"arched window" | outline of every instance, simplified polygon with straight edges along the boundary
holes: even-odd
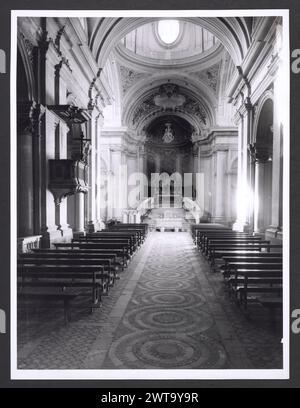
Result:
[[[172,44],[177,40],[180,33],[180,25],[178,20],[162,20],[158,22],[158,34],[161,41],[167,45],[171,45]]]

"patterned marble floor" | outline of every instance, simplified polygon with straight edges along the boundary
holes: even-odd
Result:
[[[52,311],[19,317],[18,332],[18,364],[20,369],[251,369],[255,368],[266,369],[282,368],[282,353],[280,329],[270,326],[267,315],[264,310],[256,310],[251,320],[247,319],[229,299],[224,290],[220,275],[211,273],[207,264],[196,250],[188,233],[152,233],[143,247],[131,262],[130,266],[108,297],[103,299],[103,308],[92,315],[78,310],[74,312],[72,322],[68,327],[64,326],[61,313]]]

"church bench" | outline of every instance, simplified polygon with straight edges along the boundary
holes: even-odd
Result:
[[[201,228],[195,228],[193,229],[192,230],[192,235],[194,242],[196,242],[198,233],[204,234],[209,232],[214,231],[214,233],[226,231],[228,232],[232,231],[230,229],[222,228],[209,229]]]
[[[116,230],[123,231],[121,230],[132,231],[132,230],[139,231],[143,231],[141,232],[145,235],[147,235],[149,229],[147,224],[116,224],[118,225],[111,226],[107,228],[107,230],[112,231]]]
[[[205,244],[200,247],[200,248],[207,256],[210,249],[218,246],[219,245],[252,245],[257,243],[258,244],[270,244],[270,241],[266,240],[262,240],[262,238],[239,238],[235,239],[229,238],[224,238],[222,239],[211,239],[207,240]]]
[[[280,282],[280,277],[276,276],[275,277],[276,273],[272,274],[275,276],[271,277],[269,274],[268,280],[262,278],[253,282],[253,275],[257,275],[254,273],[249,273],[244,276],[243,282],[235,284],[231,287],[231,289],[239,305],[243,306],[244,310],[247,310],[249,301],[257,301],[257,295],[261,296],[264,295],[274,295],[281,299],[282,295],[282,287],[283,283],[282,278]],[[260,275],[265,275],[264,272]]]
[[[271,312],[275,309],[282,309],[283,307],[283,301],[282,297],[269,297],[267,298],[257,297],[257,302],[261,304],[263,307],[268,308]]]
[[[276,269],[276,265],[273,269],[237,269],[229,275],[225,279],[230,296],[233,296],[239,304],[243,306],[246,311],[249,303],[248,302],[254,294],[259,294],[268,295],[272,294],[281,295],[282,293],[283,273],[281,268]]]
[[[197,235],[196,239],[196,243],[200,245],[206,244],[209,240],[218,239],[240,239],[253,238],[253,235],[247,234],[238,234],[234,233],[226,234],[204,234],[200,232]]]
[[[239,239],[256,238],[252,236],[254,235],[241,233],[219,234],[204,234],[200,232],[197,235],[196,243],[202,244],[205,243],[210,240],[217,239]]]
[[[260,263],[278,263],[282,265],[283,261],[283,260],[282,256],[267,257],[262,253],[255,255],[257,256],[251,255],[248,256],[244,254],[243,255],[227,256],[226,256],[222,258],[222,264],[220,264],[218,269],[221,271],[225,270],[228,268],[228,264],[234,262],[240,262],[255,263],[259,262]]]
[[[240,259],[232,261],[227,261],[220,269],[224,276],[225,277],[229,274],[236,269],[268,269],[277,268],[275,269],[281,268],[282,270],[282,259],[276,260],[272,259],[268,259],[262,262],[261,261],[256,259],[254,260],[250,260]]]
[[[236,245],[230,245],[226,244],[215,246],[209,249],[208,259],[211,265],[215,265],[216,259],[223,258],[223,256],[234,253],[245,253],[249,251],[253,253],[261,252],[266,253],[271,253],[271,249],[282,250],[282,246],[280,245],[267,244],[260,242],[261,243],[256,243],[249,245],[244,245],[240,244]]]
[[[137,243],[134,242],[134,239],[130,238],[120,237],[89,237],[85,236],[87,237],[83,237],[72,239],[73,244],[74,243],[111,243],[109,244],[121,243],[128,246],[130,249],[131,256],[136,251],[138,247]]]
[[[251,285],[266,285],[270,286],[277,285],[282,285],[283,281],[282,276],[261,276],[265,274],[263,272],[260,276],[260,277],[255,276],[255,277],[251,276],[251,272],[248,276],[248,284]],[[245,283],[245,276],[243,277],[235,277],[231,276],[231,277],[225,279],[226,287],[226,288],[231,296],[232,292],[236,290],[237,288]],[[277,275],[276,273],[272,275]]]
[[[33,254],[38,254],[38,255],[47,257],[47,255],[63,256],[74,257],[80,257],[90,259],[88,258],[99,259],[111,259],[113,267],[123,267],[123,263],[119,261],[122,256],[122,251],[116,251],[112,252],[107,250],[96,250],[74,249],[70,249],[64,248],[66,249],[35,249],[31,252],[26,254],[21,254],[22,257],[30,256]]]
[[[76,238],[72,239],[72,243],[81,243],[104,244],[113,244],[111,245],[117,244],[121,244],[129,248],[131,254],[133,253],[135,249],[130,239],[120,238],[112,238],[108,237],[98,238],[94,238],[78,237],[80,238]]]
[[[275,262],[282,261],[283,258],[282,255],[274,253],[275,256],[270,257],[269,255],[271,255],[268,253],[259,253],[255,254],[249,254],[251,255],[243,254],[239,254],[231,256],[225,256],[222,258],[225,263],[230,262],[241,261],[256,262],[254,261],[265,262]]]
[[[22,254],[19,255],[22,257],[30,257],[35,254],[41,256],[45,256],[52,255],[57,257],[61,256],[80,257],[89,259],[90,258],[102,260],[100,259],[107,259],[111,260],[112,264],[117,264],[117,254],[115,253],[104,252],[95,250],[96,251],[69,249],[36,249],[31,252]]]
[[[210,243],[210,244],[206,246],[204,250],[202,248],[202,252],[204,253],[208,260],[210,260],[214,253],[214,251],[225,250],[248,250],[246,249],[255,250],[262,250],[263,248],[267,248],[270,243],[271,242],[266,240],[254,241],[250,240],[248,241],[244,241],[226,242],[226,241],[214,243]]]
[[[146,230],[142,229],[138,229],[132,228],[133,229],[127,228],[111,228],[111,229],[103,230],[108,232],[106,233],[126,233],[137,234],[140,242],[142,243],[145,242],[146,236],[147,238],[148,233]],[[99,232],[95,233],[98,234],[98,233]],[[101,232],[103,232],[102,230]]]
[[[281,260],[277,262],[273,262],[273,260],[268,261],[270,262],[253,262],[243,261],[227,262],[227,263],[223,269],[220,270],[222,271],[224,278],[225,278],[235,273],[236,270],[274,270],[281,269],[281,271],[283,266]]]
[[[38,292],[33,290],[29,288],[29,290],[24,289],[18,292],[18,306],[22,309],[27,308],[37,308],[36,301],[52,302],[51,306],[47,303],[46,309],[54,307],[55,308],[59,308],[63,306],[64,312],[64,319],[66,326],[70,322],[71,318],[70,309],[70,303],[76,299],[77,295],[72,293],[60,292],[60,293],[52,291],[47,290],[47,292],[43,291],[44,292]],[[34,301],[34,304],[28,304],[27,301]],[[53,304],[53,302],[61,302],[64,304]],[[41,308],[41,305],[38,306]]]
[[[21,272],[24,276],[29,271],[35,273],[43,273],[43,278],[48,273],[53,275],[56,274],[55,278],[70,277],[75,280],[88,278],[92,277],[95,282],[98,279],[111,285],[113,284],[116,278],[115,273],[106,269],[104,265],[95,264],[94,262],[90,263],[86,260],[77,261],[79,260],[65,259],[65,260],[49,258],[45,259],[22,259],[18,260],[18,267],[23,268]]]
[[[63,288],[67,287],[88,288],[92,289],[92,297],[94,304],[98,298],[101,302],[101,295],[106,294],[111,283],[111,275],[103,272],[103,267],[87,265],[43,265],[27,264],[25,265],[18,265],[18,286],[41,287],[58,287]]]
[[[113,267],[111,259],[97,259],[89,257],[90,258],[81,258],[77,256],[66,256],[68,255],[60,256],[47,254],[41,255],[35,254],[25,254],[28,256],[23,257],[21,256],[18,260],[18,264],[25,265],[30,263],[38,265],[61,265],[59,264],[66,265],[83,265],[104,266],[104,272],[108,272],[114,279],[118,279],[116,267]]]
[[[131,232],[125,232],[127,231],[121,232],[118,231],[114,232],[108,231],[104,231],[102,232],[98,232],[90,234],[88,234],[84,237],[87,239],[108,238],[128,238],[132,240],[133,241],[133,245],[137,247],[141,246],[142,242],[142,234],[136,231]]]
[[[222,261],[224,257],[229,256],[229,257],[236,256],[248,256],[246,255],[253,256],[262,256],[268,258],[275,258],[279,256],[282,256],[282,252],[265,252],[260,250],[256,250],[254,251],[249,249],[247,250],[226,250],[214,251],[214,253],[215,257],[213,261],[216,263],[216,261]]]
[[[127,245],[114,243],[115,244],[97,243],[55,243],[53,244],[57,249],[70,248],[68,249],[88,250],[97,252],[100,251],[104,253],[107,252],[114,253],[123,259],[123,263],[124,267],[127,266],[127,261],[131,258],[130,251]]]

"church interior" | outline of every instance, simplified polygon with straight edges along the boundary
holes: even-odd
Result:
[[[281,17],[183,17],[179,18],[125,17],[17,17],[17,105],[17,290],[18,370],[183,369],[282,369],[283,365],[283,193],[284,145],[287,135],[284,108],[286,100],[283,54],[283,22]]]

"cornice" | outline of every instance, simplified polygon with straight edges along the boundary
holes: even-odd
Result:
[[[164,70],[178,70],[193,71],[201,65],[201,70],[208,68],[221,60],[224,50],[223,46],[219,41],[215,46],[201,54],[181,59],[172,59],[172,62],[162,59],[158,60],[138,55],[127,49],[121,44],[117,45],[114,51],[114,55],[120,64],[125,65],[136,70],[142,70],[150,73],[157,72],[157,69]]]

